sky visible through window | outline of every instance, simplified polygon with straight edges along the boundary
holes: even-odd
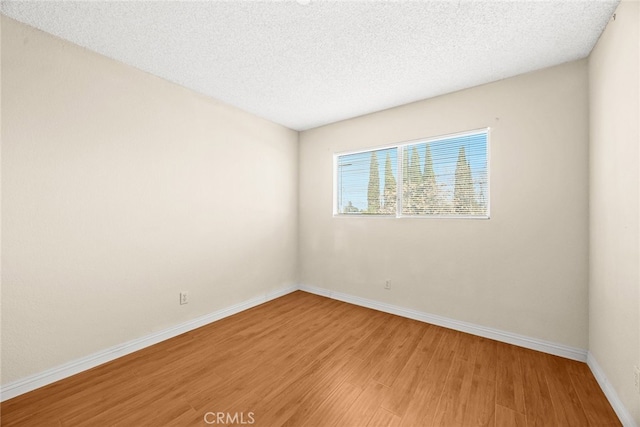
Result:
[[[477,134],[446,138],[427,142],[404,145],[405,152],[404,157],[410,158],[415,146],[419,159],[420,173],[424,173],[425,154],[428,143],[433,161],[433,168],[440,191],[448,198],[453,199],[456,168],[460,147],[465,147],[466,157],[471,169],[473,184],[477,197],[487,197],[487,135],[485,131]],[[398,159],[399,151],[396,146],[388,149],[375,150],[338,156],[337,163],[337,198],[338,212],[344,212],[350,210],[366,211],[368,206],[368,190],[372,151],[376,152],[378,166],[380,193],[382,198],[385,184],[385,166],[388,156],[390,160],[392,172],[398,186]]]

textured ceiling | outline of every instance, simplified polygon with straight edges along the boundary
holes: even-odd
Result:
[[[122,2],[2,1],[1,8],[5,15],[92,50],[296,130],[302,130],[422,99],[482,84],[588,56],[619,1],[573,0],[569,1],[338,1],[298,0],[294,1]]]

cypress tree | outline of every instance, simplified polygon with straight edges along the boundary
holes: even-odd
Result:
[[[408,201],[409,213],[414,214],[418,214],[422,212],[421,206],[422,204],[420,200],[421,197],[419,189],[422,181],[422,175],[420,167],[420,161],[418,152],[416,146],[413,146],[411,154],[407,173],[408,177]]]
[[[368,214],[375,214],[379,212],[380,208],[380,182],[378,161],[376,152],[372,151],[371,155],[370,164],[370,174],[368,186]]]
[[[385,172],[384,193],[383,197],[384,201],[384,212],[388,214],[392,214],[396,213],[396,180],[393,174],[390,155],[387,151],[385,163]]]
[[[403,179],[402,186],[403,196],[403,213],[410,213],[408,208],[409,204],[408,202],[409,198],[409,179],[408,175],[409,171],[409,155],[407,147],[403,147],[403,167],[402,171]]]
[[[422,178],[422,182],[424,206],[425,213],[433,214],[438,213],[439,209],[437,197],[436,177],[433,168],[433,163],[430,145],[426,143],[424,171]]]
[[[454,211],[458,214],[471,214],[475,205],[475,197],[472,178],[470,165],[467,161],[464,146],[460,146],[455,175],[454,200]]]
[[[409,170],[409,178],[412,185],[417,187],[421,182],[422,178],[422,174],[421,172],[419,155],[416,146],[413,145],[410,159]]]

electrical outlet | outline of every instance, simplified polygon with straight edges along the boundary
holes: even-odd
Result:
[[[188,293],[186,292],[181,292],[180,295],[180,305],[183,305],[188,303]]]
[[[637,393],[640,394],[640,367],[636,366],[634,368],[634,380],[635,388]]]
[[[384,288],[388,290],[392,289],[391,288],[391,280],[387,279],[385,282]]]

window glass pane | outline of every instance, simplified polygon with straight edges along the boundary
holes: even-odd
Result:
[[[488,216],[487,134],[483,133],[446,138],[423,143],[413,144],[402,147],[403,169],[403,202],[402,215]]]
[[[384,215],[396,215],[397,161],[397,148],[390,148],[338,156],[336,166],[337,187],[336,198],[337,214]]]

